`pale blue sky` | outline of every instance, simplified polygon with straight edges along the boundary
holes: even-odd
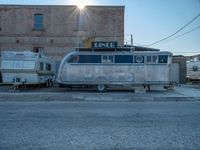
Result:
[[[92,5],[125,5],[125,42],[130,43],[130,35],[133,34],[133,42],[142,45],[147,45],[159,40],[175,32],[182,27],[192,19],[200,13],[200,0],[90,0]],[[173,37],[175,37],[193,29],[199,27],[198,29],[185,35],[175,39],[169,40],[164,41],[152,46],[152,47],[173,52],[174,54],[189,55],[200,54],[200,17],[198,17],[193,23],[188,26],[178,34]],[[18,4],[57,5],[69,5],[77,4],[77,1],[81,1],[81,0],[19,0],[0,0],[0,4]],[[82,3],[86,2],[88,0],[83,0]]]

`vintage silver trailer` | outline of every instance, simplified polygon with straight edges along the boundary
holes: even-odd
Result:
[[[199,60],[193,59],[195,60],[187,61],[187,80],[190,81],[200,81],[200,60]]]
[[[170,79],[170,72],[172,61],[172,53],[168,52],[156,51],[116,51],[112,52],[108,51],[89,51],[91,52],[83,51],[74,51],[65,56],[61,62],[58,73],[58,78],[57,80],[61,87],[66,87],[76,85],[95,85],[99,91],[103,91],[107,86],[112,85],[123,85],[142,86],[150,88],[151,85],[160,85],[167,86],[171,84]]]
[[[1,64],[2,80],[4,84],[12,84],[16,85],[25,84],[25,85],[30,84],[45,84],[48,86],[52,85],[52,84],[55,79],[55,62],[53,59],[38,53],[36,53],[29,51],[23,51],[19,52],[15,51],[2,51],[1,56]]]

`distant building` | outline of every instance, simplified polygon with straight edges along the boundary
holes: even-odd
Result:
[[[185,84],[186,82],[186,57],[181,55],[176,55],[172,57],[174,58],[173,59],[172,62],[176,64],[178,64],[178,70],[176,69],[178,72],[177,71],[178,76],[179,84]]]
[[[188,56],[186,56],[187,61],[200,61],[200,54],[196,54],[198,55]]]
[[[187,78],[189,82],[195,83],[199,83],[200,79],[200,54],[196,55],[190,56],[187,56]]]
[[[75,6],[53,6],[31,5],[0,5],[0,51],[5,50],[15,50],[20,51],[27,50],[31,50],[35,52],[41,52],[53,57],[58,61],[59,61],[71,50],[76,47],[82,46],[87,47],[91,47],[91,41],[117,41],[120,46],[123,46],[124,42],[124,6],[88,6],[84,9],[80,10]]]

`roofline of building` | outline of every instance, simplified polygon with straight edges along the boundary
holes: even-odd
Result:
[[[23,5],[19,4],[0,4],[0,7],[77,7],[77,5],[27,5],[21,4]],[[111,7],[116,8],[125,8],[125,5],[87,5],[84,7],[98,7],[113,8]]]
[[[200,54],[196,54],[196,55],[187,56],[185,57],[191,58],[192,56],[192,58],[196,57],[200,57]]]

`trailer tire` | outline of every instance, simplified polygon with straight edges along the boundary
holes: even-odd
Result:
[[[51,78],[49,81],[49,87],[52,87],[53,86],[53,82]]]
[[[59,88],[64,88],[65,87],[64,84],[59,84]]]
[[[49,78],[46,82],[46,87],[50,87],[50,81]]]
[[[106,90],[106,86],[103,84],[98,84],[97,86],[97,90],[101,92],[105,91]]]

